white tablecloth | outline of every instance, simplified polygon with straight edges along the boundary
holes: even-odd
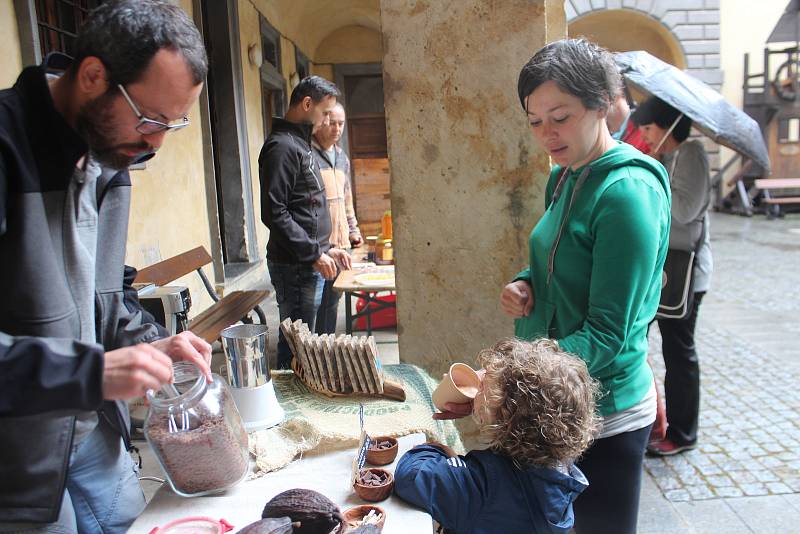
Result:
[[[169,489],[168,484],[159,489],[143,513],[131,527],[128,534],[148,534],[153,528],[183,517],[202,516],[218,519],[223,518],[235,527],[233,532],[259,519],[265,504],[278,493],[293,488],[306,488],[320,492],[337,504],[343,512],[348,508],[367,503],[355,495],[349,483],[351,472],[351,463],[355,453],[354,449],[318,454],[309,453],[286,467],[257,479],[243,482],[223,494],[202,497],[184,498],[176,495]],[[388,499],[376,504],[384,509],[387,515],[383,534],[427,534],[433,531],[432,519],[428,514],[413,507],[393,495]],[[398,459],[410,448],[425,441],[425,434],[413,434],[399,438]],[[396,462],[386,467],[390,472],[394,472]]]

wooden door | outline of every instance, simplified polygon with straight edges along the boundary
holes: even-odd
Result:
[[[364,235],[379,234],[382,214],[390,208],[390,181],[385,118],[383,104],[383,83],[381,74],[369,74],[365,75],[347,75],[344,79],[345,105],[347,113],[347,130],[352,169],[354,203],[359,224]]]

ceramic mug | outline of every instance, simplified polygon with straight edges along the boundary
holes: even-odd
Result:
[[[481,379],[474,369],[467,365],[462,363],[454,363],[435,390],[432,395],[432,400],[435,407],[441,411],[446,411],[445,403],[464,403],[472,401],[480,390],[481,386]]]

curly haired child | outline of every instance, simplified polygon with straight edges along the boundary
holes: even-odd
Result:
[[[595,400],[598,389],[582,360],[560,350],[554,341],[545,339],[529,342],[508,338],[479,353],[478,360],[485,370],[481,389],[473,404],[473,415],[488,446],[486,450],[473,451],[462,457],[454,454],[448,447],[435,443],[428,443],[414,448],[399,460],[395,473],[395,492],[402,498],[426,510],[448,531],[467,534],[510,532],[518,533],[567,532],[573,525],[572,502],[588,485],[586,478],[573,463],[589,445],[600,427],[595,410]]]

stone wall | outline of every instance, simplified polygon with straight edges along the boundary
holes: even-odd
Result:
[[[565,0],[565,8],[568,22],[596,11],[611,9],[620,9],[633,10],[650,16],[659,21],[672,32],[682,47],[686,59],[687,71],[719,90],[723,80],[722,72],[720,68],[720,0]]]
[[[392,183],[392,207],[397,267],[400,360],[421,365],[433,373],[443,372],[452,361],[472,361],[479,350],[512,333],[512,321],[499,310],[499,291],[527,262],[529,232],[543,210],[543,190],[549,170],[549,158],[536,150],[517,96],[517,76],[522,65],[547,41],[565,37],[565,19],[561,2],[518,0],[503,0],[501,9],[484,0],[433,1],[417,0],[381,0],[381,16],[384,44],[384,89]]]

